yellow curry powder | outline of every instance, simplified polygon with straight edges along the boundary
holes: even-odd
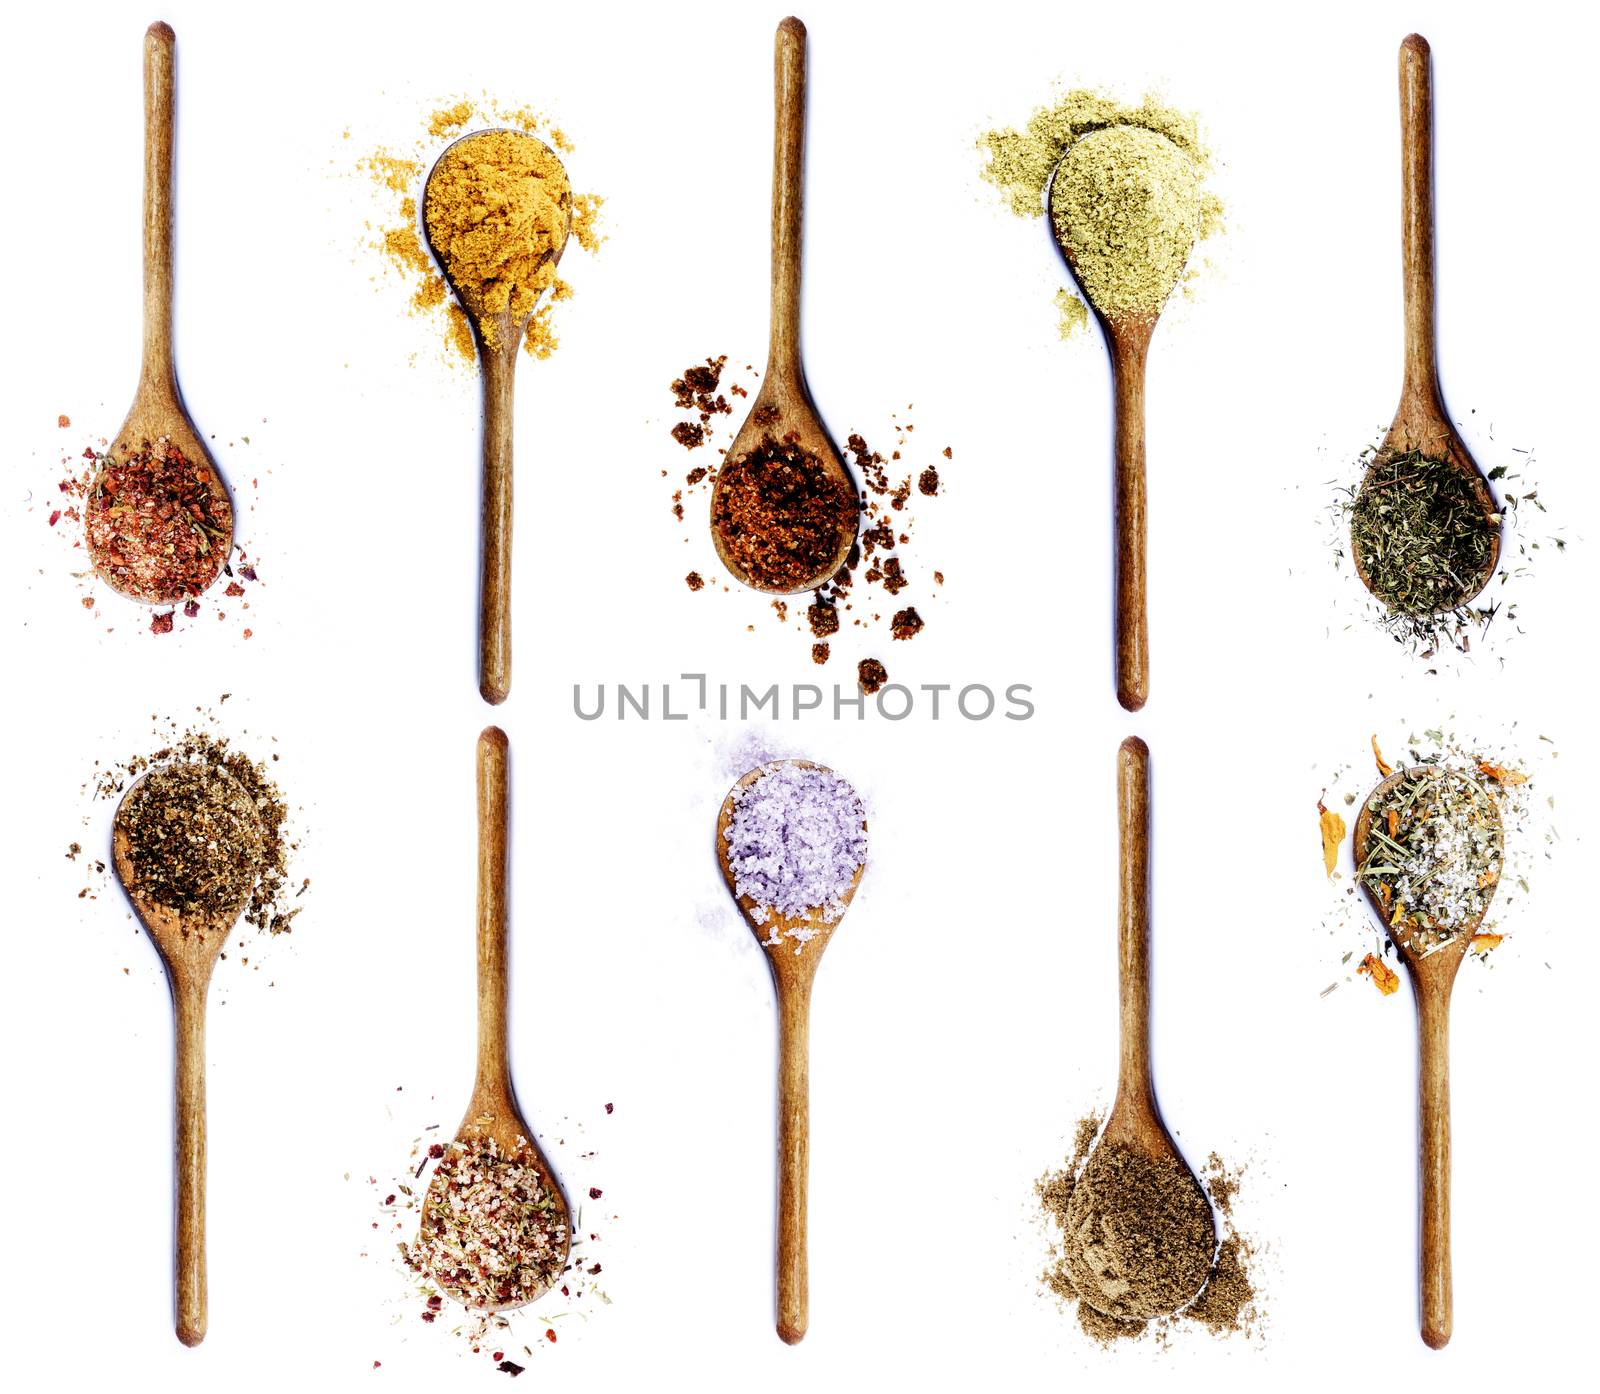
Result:
[[[1083,290],[1105,314],[1158,310],[1176,284],[1187,284],[1196,273],[1187,265],[1192,245],[1223,230],[1223,204],[1202,186],[1212,167],[1194,116],[1173,109],[1150,95],[1134,106],[1090,90],[1076,89],[1062,93],[1051,105],[1038,107],[1024,127],[989,131],[977,143],[989,156],[981,176],[1001,190],[1012,212],[1029,219],[1049,213],[1057,236],[1072,245]],[[1087,309],[1070,294],[1056,294],[1063,339],[1087,325]]]
[[[506,129],[457,146],[448,182],[435,188],[436,199],[428,203],[429,239],[441,255],[456,247],[452,272],[464,286],[509,273],[501,308],[516,301],[518,318],[535,305],[523,345],[534,357],[547,358],[559,344],[553,328],[554,307],[572,297],[572,287],[557,276],[552,247],[558,251],[568,234],[588,253],[595,253],[602,239],[596,228],[603,200],[596,194],[572,192],[564,168],[548,146],[567,154],[574,148],[566,134],[535,109],[461,99],[427,114],[409,145],[400,151],[382,147],[356,165],[392,203],[372,242],[387,264],[410,288],[410,311],[439,321],[447,355],[472,365],[478,356],[472,325],[450,291],[423,237],[417,211],[427,175],[447,140],[472,124],[495,124]],[[511,238],[500,265],[484,249],[495,229]],[[564,195],[568,210],[553,220],[550,210]],[[543,151],[542,157],[507,149],[510,144]],[[518,139],[511,131],[537,136],[544,145]]]

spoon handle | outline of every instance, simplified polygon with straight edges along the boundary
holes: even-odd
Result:
[[[1131,330],[1117,338],[1112,353],[1115,402],[1114,483],[1116,675],[1118,703],[1128,711],[1140,711],[1147,701],[1149,692],[1149,665],[1146,599],[1146,520],[1145,373],[1150,331]]]
[[[807,1194],[809,1151],[809,1011],[811,975],[799,973],[786,987],[779,981],[779,1174],[777,1260],[777,1332],[785,1344],[800,1342],[808,1329]]]
[[[1149,864],[1150,814],[1149,749],[1143,740],[1132,736],[1123,741],[1118,752],[1119,882],[1119,1106],[1154,1110],[1150,1054]]]
[[[1399,85],[1401,128],[1401,191],[1405,342],[1404,393],[1405,400],[1431,408],[1439,398],[1435,330],[1435,298],[1432,93],[1430,48],[1424,37],[1412,33],[1402,43],[1399,54]]]
[[[205,1241],[206,1122],[205,1085],[205,1013],[210,974],[174,969],[171,982],[175,1011],[176,1215],[176,1335],[187,1346],[197,1346],[205,1337],[207,1326],[207,1283]]]
[[[488,727],[480,735],[477,747],[478,863],[477,923],[478,1013],[477,1075],[473,1098],[507,1100],[510,1096],[510,1072],[508,1050],[507,901],[508,737],[500,728]]]
[[[1420,1152],[1421,1174],[1420,1299],[1421,1334],[1425,1344],[1439,1350],[1450,1341],[1453,1327],[1450,1222],[1451,1136],[1449,1098],[1449,1006],[1450,980],[1416,979],[1420,1053]]]
[[[771,319],[768,376],[797,380],[801,363],[799,346],[807,49],[807,34],[803,22],[790,16],[779,23],[775,39],[775,122],[772,212]]]
[[[483,449],[480,600],[480,692],[485,701],[497,705],[507,700],[511,679],[511,573],[512,551],[514,380],[516,350],[514,343],[507,352],[480,347],[483,384]]]
[[[147,390],[167,390],[176,403],[176,380],[173,347],[173,193],[175,105],[175,33],[169,25],[159,21],[149,26],[144,38],[144,92],[145,114],[143,250],[144,286],[142,386]]]

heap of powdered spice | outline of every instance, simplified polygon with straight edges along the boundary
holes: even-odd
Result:
[[[706,461],[698,457],[671,494],[671,514],[691,532],[686,505],[712,493],[719,475],[734,471],[750,480],[749,490],[723,489],[723,514],[740,514],[712,519],[747,567],[781,589],[786,578],[815,573],[814,560],[837,554],[835,483],[814,466],[810,469],[797,446],[768,438],[755,453],[729,461],[731,397],[748,398],[751,389],[727,378],[728,355],[716,355],[689,366],[669,383],[675,408],[686,415],[669,429],[673,439],[692,452],[709,447]],[[917,469],[906,461],[916,426],[896,421],[896,447],[886,456],[873,449],[859,432],[848,435],[843,455],[861,482],[858,537],[839,572],[813,592],[809,605],[792,607],[809,638],[812,660],[825,665],[846,628],[865,631],[886,622],[892,640],[910,640],[926,623],[915,605],[897,604],[888,615],[868,608],[858,583],[879,587],[895,601],[913,583],[904,561],[913,525],[911,499],[938,497],[944,485],[939,462],[953,458],[951,447]],[[888,682],[887,668],[878,657],[859,659],[856,679],[863,693],[874,694]],[[776,540],[767,515],[813,520],[815,526]],[[781,599],[769,602],[780,623],[791,624],[791,602]],[[697,569],[684,578],[691,592],[706,589],[705,576]],[[795,506],[810,491],[814,508]],[[931,572],[935,587],[944,584],[943,571]],[[748,364],[743,372],[758,376]]]
[[[1001,190],[1013,214],[1032,219],[1049,212],[1058,240],[1073,248],[1079,285],[1092,304],[1107,316],[1158,312],[1174,287],[1189,282],[1196,273],[1189,265],[1191,247],[1223,230],[1223,205],[1203,187],[1212,165],[1195,118],[1148,95],[1134,106],[1092,90],[1072,89],[1036,110],[1023,128],[1007,127],[986,132],[977,143],[988,157],[981,176]],[[1068,292],[1056,292],[1062,338],[1087,326],[1085,305]]]
[[[218,619],[227,618],[229,600],[238,599],[237,614],[249,611],[245,584],[259,581],[255,562],[237,539],[235,513],[225,497],[214,495],[203,478],[168,440],[142,446],[140,450],[114,457],[103,440],[99,447],[87,445],[77,457],[63,451],[55,486],[61,502],[47,511],[46,524],[69,538],[75,550],[90,550],[101,559],[114,558],[117,574],[102,578],[94,566],[71,573],[81,586],[81,608],[97,615],[96,579],[154,604],[146,627],[157,636],[173,632],[178,614],[191,621],[202,613],[202,594],[221,576],[227,584],[211,601]],[[57,424],[62,431],[71,428],[71,417],[61,413]],[[82,529],[60,528],[61,523],[82,524]],[[252,628],[244,627],[243,638],[252,638]]]
[[[1203,1192],[1187,1170],[1172,1159],[1158,1163],[1124,1146],[1094,1147],[1102,1119],[1091,1114],[1076,1124],[1073,1151],[1065,1166],[1040,1178],[1035,1189],[1043,1216],[1057,1234],[1043,1279],[1046,1288],[1074,1313],[1081,1329],[1100,1344],[1136,1337],[1151,1329],[1163,1340],[1181,1323],[1198,1323],[1218,1335],[1252,1333],[1260,1318],[1257,1296],[1247,1268],[1255,1248],[1233,1226],[1233,1205],[1241,1177],[1213,1153],[1207,1162]],[[1219,1242],[1213,1247],[1212,1209],[1223,1224]],[[1198,1296],[1174,1311],[1203,1282]]]
[[[291,884],[288,861],[298,845],[288,829],[289,807],[266,765],[233,747],[227,739],[205,730],[188,730],[171,743],[97,771],[90,788],[95,799],[121,802],[135,884],[128,888],[142,899],[177,911],[207,932],[227,932],[239,918],[272,936],[288,932],[301,910],[294,903],[310,884]]]
[[[734,790],[732,814],[725,832],[727,864],[734,874],[734,895],[748,899],[752,922],[767,925],[771,912],[789,921],[805,921],[814,916],[826,925],[843,915],[847,897],[865,864],[867,851],[865,813],[859,796],[848,782],[828,769],[781,760],[765,766],[759,777]],[[772,921],[768,946],[792,939],[798,952],[820,931],[808,923],[784,926]]]
[[[555,307],[573,296],[573,288],[540,253],[552,229],[550,207],[563,201],[570,209],[570,236],[588,253],[596,252],[602,239],[597,229],[602,198],[594,193],[572,193],[557,153],[570,156],[575,147],[562,129],[533,107],[461,99],[436,109],[400,144],[381,147],[357,162],[357,170],[370,179],[384,201],[383,221],[371,244],[410,291],[409,310],[440,325],[447,358],[469,364],[477,362],[473,327],[449,289],[426,245],[418,214],[427,173],[450,141],[474,126],[496,126],[536,137],[548,147],[543,157],[510,135],[503,141],[473,142],[473,166],[461,187],[493,185],[505,196],[485,205],[462,199],[440,208],[439,232],[430,227],[432,245],[442,248],[452,232],[461,249],[463,281],[502,276],[507,296],[525,312],[536,304],[526,332],[525,349],[536,358],[546,358],[559,346],[554,324]],[[510,266],[491,267],[473,249],[473,223],[498,219],[516,227],[529,253]],[[557,181],[565,199],[547,197]]]
[[[519,1139],[517,1149],[503,1154],[492,1137],[471,1137],[446,1144],[429,1187],[413,1254],[417,1268],[431,1276],[450,1296],[468,1308],[493,1311],[521,1306],[546,1292],[565,1269],[570,1239],[565,1211],[526,1139]]]

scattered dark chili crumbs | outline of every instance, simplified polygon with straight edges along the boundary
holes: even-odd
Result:
[[[825,642],[817,642],[812,645],[812,659],[815,664],[822,665],[828,662],[830,655],[830,645]]]
[[[887,683],[888,675],[885,666],[876,658],[868,658],[860,661],[858,665],[858,681],[863,692],[868,695],[874,695]]]
[[[922,471],[918,478],[918,489],[924,496],[937,496],[939,485],[939,474],[937,468],[933,466],[929,466]]]
[[[820,598],[807,608],[807,618],[812,634],[819,638],[835,634],[839,629],[839,620],[837,608],[827,601]]]
[[[913,637],[924,627],[924,623],[913,606],[895,613],[891,621],[891,633],[894,640],[908,640]]]
[[[692,591],[698,591],[704,588],[705,582],[701,575],[695,571],[691,571],[685,578],[689,589]]]
[[[686,449],[696,449],[704,443],[706,434],[704,426],[698,422],[680,422],[671,427],[671,436]]]

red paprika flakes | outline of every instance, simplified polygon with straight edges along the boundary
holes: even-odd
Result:
[[[200,595],[220,574],[231,550],[233,527],[232,505],[208,461],[190,461],[176,444],[164,438],[121,455],[96,456],[97,469],[84,506],[85,541],[98,573],[115,589],[131,598],[152,603],[171,603]]]

